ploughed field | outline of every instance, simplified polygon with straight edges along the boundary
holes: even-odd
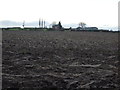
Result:
[[[21,90],[31,90],[50,89],[67,90],[71,90],[75,89],[78,90],[81,88],[120,88],[119,83],[120,79],[118,77],[118,33],[106,32],[75,32],[49,31],[45,32],[41,31],[3,31],[3,39],[2,44],[3,54],[2,59],[3,57],[2,64],[2,77],[3,89],[8,88],[18,88]]]

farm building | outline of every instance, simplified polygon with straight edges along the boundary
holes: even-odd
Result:
[[[98,30],[98,28],[96,27],[86,27],[83,29],[88,30]]]
[[[57,23],[59,24],[52,25],[52,29],[57,30],[61,30],[62,28],[61,22]]]
[[[87,27],[83,28],[81,27],[77,27],[76,30],[98,30],[98,28],[96,27]]]
[[[83,28],[81,27],[77,27],[76,30],[83,30]]]

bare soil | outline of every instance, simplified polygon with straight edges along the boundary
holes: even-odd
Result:
[[[115,90],[120,88],[120,87],[119,83],[120,79],[118,76],[118,33],[106,32],[74,32],[50,31],[46,32],[38,31],[3,31],[3,36],[2,47],[3,51],[2,62],[2,76],[3,90],[7,89],[8,88],[19,88],[19,90],[50,90],[48,89],[55,90],[78,90],[82,88],[84,89],[99,88],[111,88]]]

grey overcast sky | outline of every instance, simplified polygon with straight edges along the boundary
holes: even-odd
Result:
[[[40,18],[42,18],[47,21],[51,23],[54,21],[59,22],[57,21],[61,21],[64,24],[74,23],[85,22],[87,25],[92,26],[112,26],[110,27],[118,26],[118,4],[119,0],[0,0],[0,9],[1,13],[0,17],[0,21],[5,20],[9,20],[13,21],[20,22],[24,20],[27,22],[37,21]]]

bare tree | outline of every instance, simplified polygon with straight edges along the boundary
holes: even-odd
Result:
[[[55,20],[53,23],[52,21],[52,26],[57,24],[56,23]]]
[[[42,27],[43,29],[43,18],[41,23]]]
[[[54,20],[50,25],[49,23],[49,28],[53,28],[51,27],[57,24]]]
[[[87,23],[81,22],[79,23],[79,27],[85,28],[86,24]]]
[[[41,19],[43,20],[39,19],[39,27],[45,28],[45,20]]]

